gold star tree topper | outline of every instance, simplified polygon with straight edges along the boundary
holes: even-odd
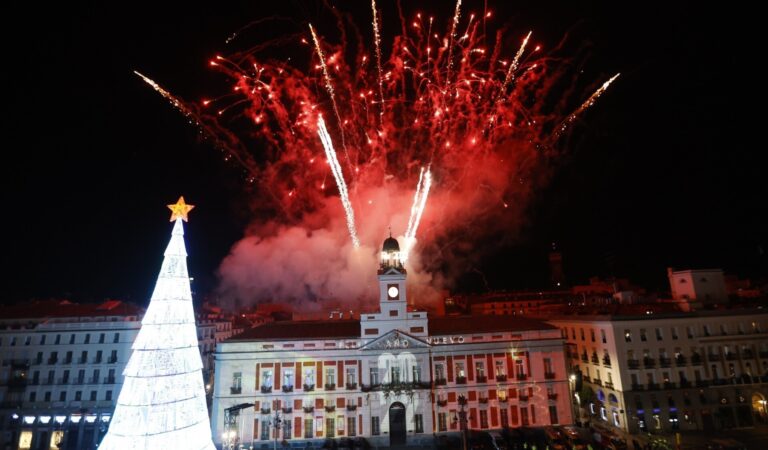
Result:
[[[188,214],[194,207],[194,205],[190,205],[185,203],[183,195],[180,197],[176,204],[172,204],[166,205],[172,212],[170,220],[172,222],[180,218],[187,223],[188,219]]]

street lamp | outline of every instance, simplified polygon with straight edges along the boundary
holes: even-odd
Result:
[[[462,436],[462,446],[463,450],[467,450],[467,414],[465,409],[466,403],[466,399],[462,394],[458,398],[458,402],[460,406],[460,409],[457,414],[459,416],[453,416],[454,423],[458,420]]]
[[[277,444],[279,436],[279,432],[283,425],[283,420],[279,413],[279,412],[276,408],[275,410],[271,425],[272,425],[274,432],[274,450],[277,450]]]

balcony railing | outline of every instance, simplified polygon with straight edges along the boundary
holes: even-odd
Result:
[[[676,388],[676,384],[673,382],[664,382],[663,385],[664,389],[674,389]]]
[[[627,365],[629,369],[638,369],[639,367],[639,361],[636,359],[628,359],[627,361]]]
[[[117,357],[113,357],[109,356],[111,357],[108,360],[108,364],[115,364],[117,361]]]
[[[529,398],[528,394],[524,394],[520,393],[518,397],[519,401],[523,401],[526,402],[530,399]]]
[[[725,359],[729,361],[737,360],[738,356],[737,354],[733,352],[730,352],[725,355]]]
[[[659,388],[659,384],[654,382],[654,383],[649,382],[648,384],[647,382],[647,389],[650,390],[658,390]]]
[[[262,385],[260,388],[261,393],[271,393],[273,389],[274,388],[270,385],[266,386],[267,385]]]
[[[271,407],[263,407],[261,408],[260,409],[260,413],[264,415],[272,414],[271,413]]]
[[[49,365],[52,365],[57,363],[58,362],[58,358],[56,357],[49,357],[47,361]]]
[[[486,383],[487,381],[487,376],[483,375],[478,375],[476,378],[476,382],[479,383]]]
[[[595,354],[593,354],[591,358],[591,362],[594,364],[599,364],[599,359],[597,355]]]
[[[230,387],[230,394],[233,395],[237,395],[242,393],[242,387],[240,386],[234,386]]]
[[[675,362],[677,366],[684,366],[686,363],[686,357],[682,355],[679,355],[675,357]]]
[[[468,379],[464,376],[457,376],[455,381],[457,385],[458,384],[466,384],[467,380]]]
[[[314,411],[314,406],[305,406],[302,408],[304,413],[313,413]]]
[[[691,382],[685,379],[682,379],[679,384],[680,386],[680,388],[690,388],[691,386]]]
[[[334,405],[326,405],[324,408],[326,412],[331,413],[331,412],[335,412],[336,408],[336,406]]]
[[[759,351],[759,354],[760,358],[768,358],[768,351]]]
[[[444,407],[447,406],[448,402],[447,399],[438,399],[436,402],[438,406]]]
[[[72,384],[76,385],[80,385],[84,384],[85,379],[83,378],[77,378],[72,381]]]
[[[280,409],[283,414],[290,414],[293,412],[293,408],[291,407],[284,407]]]
[[[73,359],[72,357],[65,357],[63,361],[62,360],[62,364],[71,364]]]
[[[671,358],[661,357],[659,359],[659,365],[664,368],[666,367],[670,367],[671,363]]]
[[[753,359],[754,357],[754,352],[750,350],[745,350],[741,353],[743,353],[743,358],[746,359]]]
[[[516,375],[516,379],[519,381],[523,381],[527,379],[527,374],[523,373],[517,373]]]
[[[347,403],[346,408],[347,411],[355,411],[357,408],[357,404],[351,403]]]
[[[462,396],[459,396],[457,400],[458,404],[461,405],[467,405],[468,401],[466,397]]]
[[[324,389],[327,391],[331,391],[335,390],[336,386],[335,383],[327,383],[324,385]]]
[[[499,382],[506,382],[507,380],[507,375],[503,374],[497,374],[496,377],[496,381]]]
[[[643,360],[644,366],[647,368],[651,368],[655,367],[655,361],[654,359],[649,357],[645,357]]]
[[[691,364],[694,365],[701,365],[702,363],[702,358],[700,354],[696,353],[694,353],[691,357]]]
[[[498,400],[500,402],[506,403],[508,400],[508,398],[506,397],[499,397]]]
[[[281,388],[282,392],[286,393],[293,392],[294,388],[293,385],[283,385]]]
[[[357,390],[357,383],[346,383],[346,386],[345,386],[347,390]]]
[[[87,358],[81,358],[83,357],[79,358],[78,359],[78,364],[87,364],[88,362]]]
[[[644,390],[644,386],[640,384],[632,384],[631,386],[631,390],[636,391],[640,391]]]
[[[436,386],[445,385],[447,384],[447,380],[444,378],[438,378],[434,380],[434,383]]]
[[[589,360],[588,355],[586,354],[582,354],[581,356],[581,360],[584,362],[588,362]]]
[[[720,355],[716,354],[709,354],[708,353],[707,358],[709,361],[719,361],[721,360]]]
[[[303,390],[306,391],[314,391],[315,387],[315,385],[313,384],[304,384],[303,386]]]
[[[603,365],[607,367],[611,367],[611,359],[608,357],[603,357]]]
[[[477,399],[480,404],[487,404],[489,400],[486,396],[486,398],[481,398],[483,397]]]
[[[546,379],[555,379],[556,375],[554,372],[545,372],[544,377]]]
[[[606,381],[604,384],[605,387],[613,389],[614,388],[614,384],[612,382]]]
[[[699,388],[705,388],[709,386],[710,385],[709,381],[703,380],[696,380],[695,385]]]

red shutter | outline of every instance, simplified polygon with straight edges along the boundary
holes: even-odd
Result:
[[[498,426],[498,408],[496,407],[492,407],[490,408],[491,428],[497,428]]]
[[[468,355],[466,360],[467,368],[468,380],[470,381],[474,381],[474,367],[472,357],[472,355]]]
[[[302,418],[300,417],[294,417],[294,438],[300,438],[302,435]]]
[[[510,379],[515,376],[514,368],[514,364],[511,352],[507,352],[506,354],[507,368],[507,374]]]
[[[448,356],[447,359],[447,381],[449,382],[453,382],[453,360],[452,356]]]
[[[258,392],[260,389],[259,383],[260,381],[260,365],[258,362],[256,365],[255,388],[255,390]]]
[[[316,365],[316,372],[317,370],[316,378],[316,384],[318,388],[324,387],[323,386],[323,363],[319,361],[318,361]]]
[[[495,400],[497,397],[497,393],[495,389],[489,389],[488,396],[489,400]]]
[[[280,364],[275,364],[274,373],[274,380],[273,385],[275,389],[275,390],[279,390],[281,387],[281,378],[280,376],[281,368]]]
[[[477,410],[476,408],[470,408],[470,418],[469,416],[470,422],[470,428],[475,429],[478,427],[477,420],[478,415]]]
[[[476,391],[468,391],[468,400],[471,401],[476,401],[477,399]]]
[[[531,424],[532,424],[536,423],[535,406],[536,405],[530,405],[530,410]]]
[[[512,425],[514,426],[518,425],[518,410],[517,406],[514,406],[514,405],[510,407],[510,420]]]

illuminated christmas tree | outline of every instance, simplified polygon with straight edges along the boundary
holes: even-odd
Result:
[[[186,205],[182,196],[175,205],[168,205],[172,212],[171,221],[175,223],[153,294],[137,337],[132,347],[133,351],[124,372],[125,379],[109,429],[99,448],[111,450],[127,450],[164,449],[213,450],[202,372],[187,264],[182,221],[187,221],[187,215],[194,205]]]

